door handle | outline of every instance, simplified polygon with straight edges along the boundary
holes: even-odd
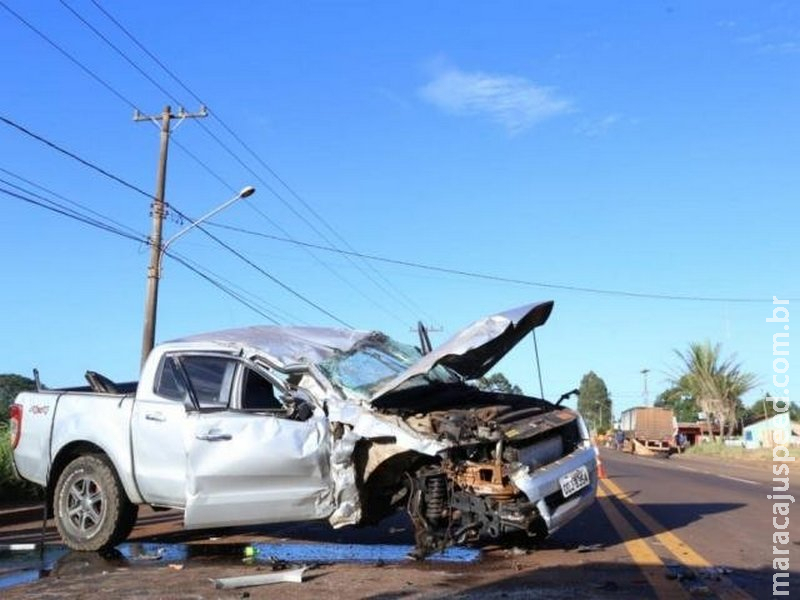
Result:
[[[228,441],[232,439],[232,435],[230,434],[214,432],[210,432],[206,434],[197,434],[196,439],[203,441],[215,442],[216,441]]]
[[[160,412],[156,412],[152,413],[145,413],[145,419],[151,421],[162,422],[166,421],[166,417]]]

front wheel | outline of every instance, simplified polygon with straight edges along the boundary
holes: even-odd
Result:
[[[85,551],[96,551],[109,548],[124,540],[129,534],[136,520],[138,507],[129,501],[112,467],[104,457],[97,455],[84,455],[75,459],[66,466],[57,481],[54,495],[56,527],[67,546],[74,550]]]

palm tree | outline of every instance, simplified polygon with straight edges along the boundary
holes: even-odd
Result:
[[[742,370],[742,366],[732,357],[722,360],[721,355],[721,344],[712,345],[707,341],[703,343],[691,343],[685,352],[674,350],[682,364],[680,370],[671,380],[672,384],[683,389],[695,398],[700,409],[705,413],[710,435],[715,439],[711,426],[711,414],[715,416],[720,424],[720,432],[724,436],[726,423],[731,419],[731,432],[735,421],[735,413],[740,397],[755,387],[756,379],[754,374]]]

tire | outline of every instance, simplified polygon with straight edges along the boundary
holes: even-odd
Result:
[[[129,501],[109,461],[101,455],[84,455],[75,459],[66,466],[60,475],[55,487],[54,502],[55,524],[66,545],[73,550],[84,551],[98,551],[110,548],[124,540],[131,533],[139,508]]]

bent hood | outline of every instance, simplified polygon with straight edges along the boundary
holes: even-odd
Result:
[[[372,396],[371,401],[394,390],[412,378],[426,373],[438,365],[445,366],[468,380],[477,379],[484,375],[496,364],[522,339],[535,328],[545,323],[549,317],[553,307],[553,300],[540,303],[530,304],[480,319],[462,330],[447,341],[424,356],[405,371],[378,389]]]

